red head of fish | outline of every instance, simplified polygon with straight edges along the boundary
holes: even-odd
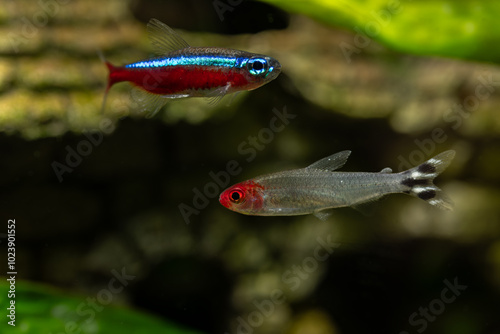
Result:
[[[264,203],[264,195],[263,193],[264,187],[255,182],[250,180],[248,181],[242,182],[232,186],[222,192],[219,199],[220,203],[225,207],[233,211],[245,214],[253,214],[261,210]]]

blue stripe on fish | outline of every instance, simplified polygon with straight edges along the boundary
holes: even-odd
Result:
[[[159,58],[151,59],[125,65],[126,68],[154,68],[172,66],[188,66],[192,65],[199,66],[218,66],[236,68],[241,68],[245,66],[249,59],[245,57],[232,57],[210,56],[203,56],[197,55],[195,56],[183,56]]]

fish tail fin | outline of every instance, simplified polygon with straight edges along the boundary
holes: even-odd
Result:
[[[114,78],[113,73],[116,71],[117,67],[112,64],[108,61],[105,58],[101,50],[97,50],[98,55],[101,60],[106,66],[108,69],[108,78],[107,85],[105,90],[103,99],[101,107],[101,113],[104,113],[105,105],[107,100],[107,96],[110,89],[112,85],[113,85],[118,81]]]
[[[405,188],[403,191],[413,196],[426,201],[430,204],[445,210],[453,210],[453,203],[449,197],[439,188],[433,184],[435,178],[448,167],[455,155],[455,151],[449,150],[439,154],[423,163],[402,173],[404,177],[401,183]]]

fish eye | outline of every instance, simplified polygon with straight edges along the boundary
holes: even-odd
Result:
[[[262,63],[255,61],[257,62],[253,62],[252,67],[253,70],[257,71],[261,71],[264,67]]]
[[[250,73],[251,74],[256,76],[261,75],[267,72],[268,68],[268,64],[266,60],[262,58],[256,58],[248,60],[247,68]]]
[[[229,198],[231,202],[238,204],[239,203],[243,200],[244,195],[242,191],[240,190],[234,190],[229,194]]]

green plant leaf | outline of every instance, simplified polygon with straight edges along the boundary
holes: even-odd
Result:
[[[471,1],[467,0],[437,0],[433,1],[423,0],[313,0],[308,1],[272,0],[260,0],[292,12],[304,14],[331,25],[345,27],[379,42],[393,49],[404,52],[421,55],[434,55],[476,60],[500,62],[500,30],[497,26],[500,15],[500,1],[496,0]],[[363,48],[363,43],[357,42],[353,39],[351,45],[359,50]]]
[[[161,319],[136,311],[127,308],[101,304],[96,295],[88,296],[74,297],[52,287],[23,281],[16,281],[14,298],[8,298],[9,283],[3,278],[0,284],[0,303],[3,311],[1,329],[1,333],[6,334],[16,333],[37,334],[110,334],[119,333],[146,334],[153,333],[176,334],[194,334],[199,333],[173,324]],[[11,320],[8,316],[10,312],[8,308],[11,300],[15,301],[15,327],[8,324]]]

